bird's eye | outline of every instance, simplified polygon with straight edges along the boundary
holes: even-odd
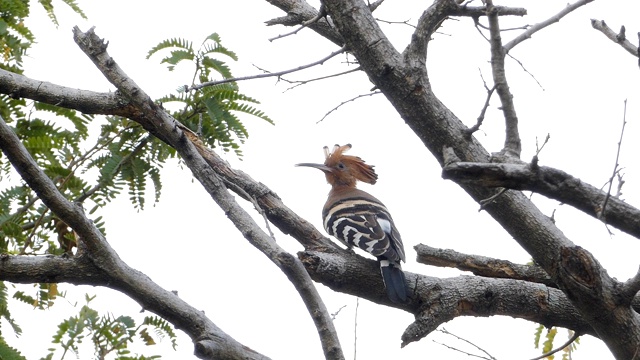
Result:
[[[345,165],[343,163],[339,163],[338,162],[337,167],[342,170],[345,169]]]

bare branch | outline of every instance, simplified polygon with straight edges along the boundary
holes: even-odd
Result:
[[[449,249],[442,249],[434,248],[423,244],[419,244],[414,247],[417,253],[416,261],[423,264],[442,267],[452,267],[464,271],[472,272],[474,275],[492,278],[505,278],[540,283],[552,287],[558,287],[555,283],[543,269],[536,265],[526,265],[516,264],[509,261],[482,256],[465,254]]]
[[[598,212],[597,217],[606,223],[606,217],[603,216],[605,213],[608,202],[611,195],[611,191],[614,179],[618,173],[619,162],[619,158],[621,150],[621,146],[625,128],[626,126],[626,109],[627,101],[625,98],[624,102],[623,121],[619,140],[617,144],[617,150],[613,172],[608,182],[609,186],[608,187],[607,193],[602,203],[601,208]]]
[[[307,80],[289,80],[281,79],[289,83],[294,83],[295,85],[288,88],[283,92],[285,92],[293,89],[299,86],[301,86],[312,82],[324,80],[331,78],[337,77],[351,73],[362,70],[358,67],[353,69],[348,70],[338,73],[324,76]]]
[[[483,78],[484,86],[487,91],[487,95],[482,109],[476,121],[476,124],[470,128],[466,130],[468,136],[470,136],[478,130],[482,124],[484,120],[485,115],[490,103],[491,98],[496,88],[495,84],[490,90]],[[480,73],[480,74],[482,78],[482,73]]]
[[[461,337],[450,332],[444,328],[437,330],[443,333],[454,337],[459,340],[468,344],[474,347],[488,356],[489,357],[480,356],[464,352],[463,353],[467,354],[467,355],[484,359],[491,360],[496,360],[496,358],[488,353],[488,352],[474,343]],[[461,350],[455,349],[453,349],[459,351]],[[448,347],[448,346],[443,344],[443,345]]]
[[[510,92],[506,76],[504,60],[506,52],[502,45],[498,18],[499,12],[493,5],[492,0],[486,0],[490,32],[491,56],[491,64],[494,83],[501,102],[506,125],[506,133],[503,151],[506,155],[519,158],[521,151],[521,143],[518,130],[518,120],[513,101],[513,97]]]
[[[619,44],[621,46],[628,52],[632,55],[638,57],[639,53],[638,47],[632,44],[629,40],[625,38],[620,36],[607,25],[604,20],[591,19],[591,24],[593,28],[599,31],[612,41]]]
[[[217,85],[231,82],[235,82],[262,78],[273,77],[279,77],[283,75],[299,71],[318,65],[322,65],[326,61],[341,53],[345,52],[347,48],[344,46],[338,50],[333,52],[325,57],[315,62],[304,65],[299,66],[295,68],[272,73],[260,74],[248,76],[231,78],[207,82],[199,84],[193,85],[190,87],[186,85],[184,87],[184,91],[197,90],[201,89],[205,87]]]
[[[358,99],[365,97],[376,95],[382,93],[378,91],[375,91],[367,94],[362,94],[349,99],[342,102],[340,104],[333,108],[329,111],[319,120],[315,123],[319,123],[321,122],[332,113],[337,110],[344,105],[350,102],[352,102]]]
[[[504,187],[516,190],[529,190],[574,207],[595,218],[601,211],[601,206],[607,193],[560,170],[543,166],[532,167],[528,164],[480,163],[450,163],[443,168],[443,179],[453,179],[458,182],[479,185],[485,187]],[[640,210],[625,202],[615,197],[610,197],[607,206],[602,216],[606,219],[607,223],[635,237],[640,238]]]
[[[535,33],[545,28],[554,23],[558,22],[565,16],[578,8],[587,4],[594,0],[581,0],[572,4],[568,4],[564,9],[550,18],[542,22],[536,24],[530,27],[525,31],[521,34],[503,46],[506,54],[514,47],[523,41],[530,38]]]

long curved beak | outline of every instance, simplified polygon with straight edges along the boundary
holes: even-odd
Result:
[[[295,165],[295,166],[310,167],[315,168],[321,170],[325,172],[331,172],[331,168],[323,164],[309,163],[300,163]]]

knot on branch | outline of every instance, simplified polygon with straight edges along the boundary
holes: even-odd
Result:
[[[578,286],[590,289],[595,289],[600,287],[600,277],[594,271],[600,267],[595,263],[597,262],[589,252],[579,246],[571,246],[561,248],[561,267],[560,271],[564,273],[568,279],[570,279],[573,283],[567,285],[565,280],[565,285]]]

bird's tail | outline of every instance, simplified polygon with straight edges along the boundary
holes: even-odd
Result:
[[[405,276],[401,268],[400,263],[387,260],[380,260],[380,266],[383,279],[388,296],[391,301],[395,303],[405,303],[407,300],[407,293],[405,281]]]

